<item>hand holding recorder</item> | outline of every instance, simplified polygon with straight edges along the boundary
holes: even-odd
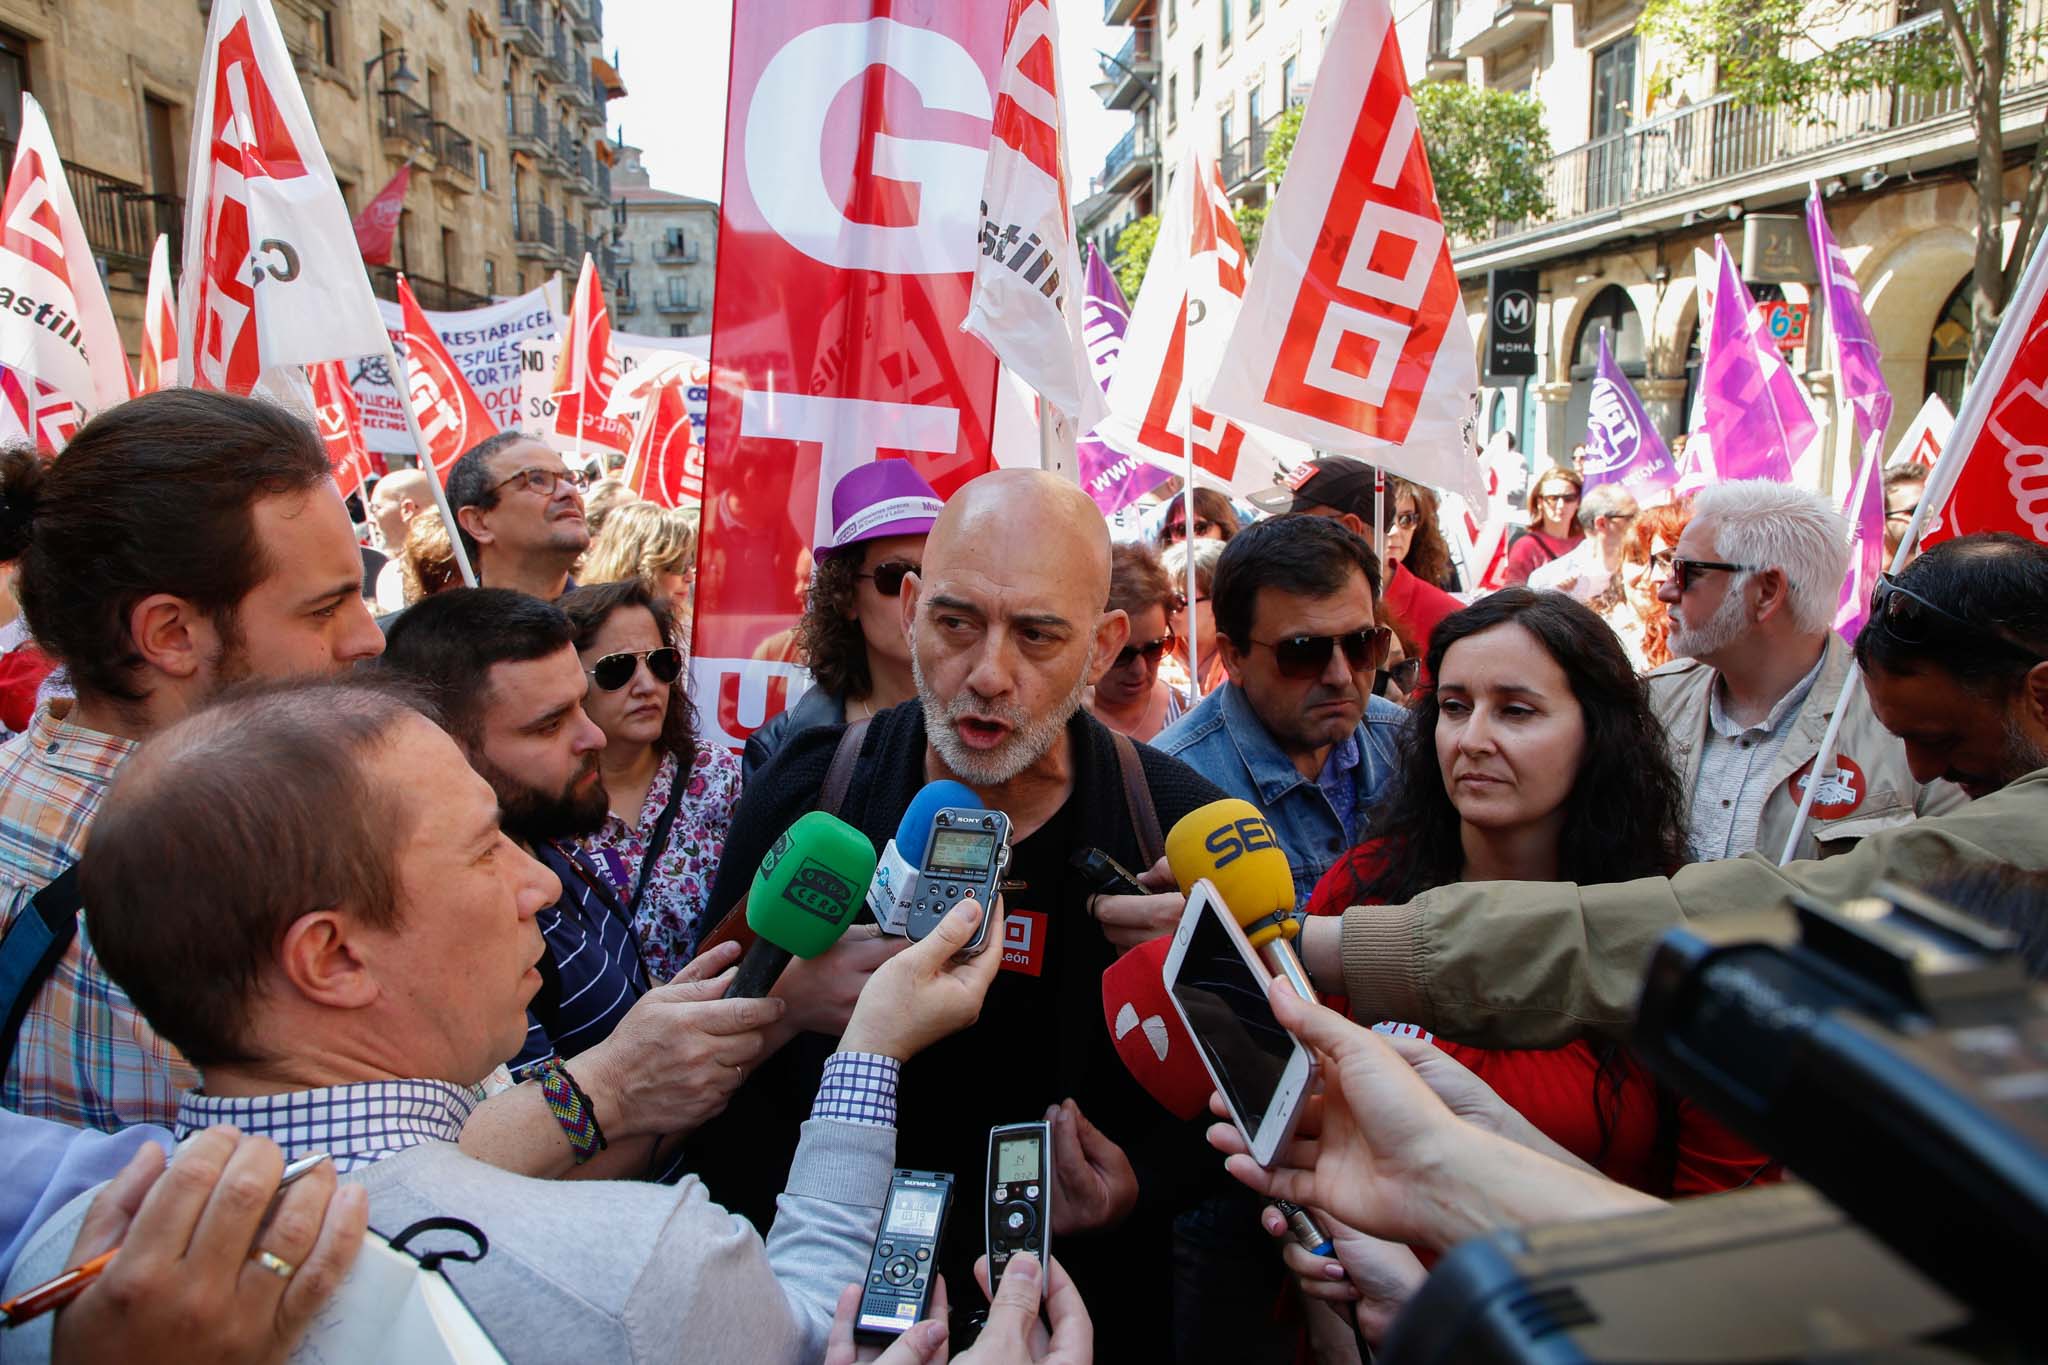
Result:
[[[982,928],[984,919],[981,907],[971,899],[954,908],[924,940],[913,944],[876,970],[859,997],[840,1043],[840,1051],[875,1053],[906,1061],[933,1043],[973,1024],[1001,962],[1001,953],[983,953],[961,960],[959,955]]]

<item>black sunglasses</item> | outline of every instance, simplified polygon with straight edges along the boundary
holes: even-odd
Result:
[[[1670,561],[1673,573],[1677,580],[1681,594],[1688,591],[1700,573],[1711,570],[1734,573],[1753,570],[1756,566],[1722,562],[1693,560],[1674,556]]]
[[[599,689],[609,692],[618,690],[630,683],[635,675],[639,661],[644,659],[651,675],[660,683],[671,684],[678,678],[682,664],[682,653],[677,647],[667,646],[639,653],[627,652],[607,655],[599,659],[594,666],[585,670]]]
[[[1142,655],[1148,667],[1156,667],[1167,649],[1171,647],[1177,637],[1170,631],[1164,635],[1146,643],[1127,645],[1120,651],[1112,665],[1113,671],[1127,668]]]
[[[1252,640],[1252,644],[1272,649],[1281,676],[1295,680],[1318,678],[1327,668],[1335,648],[1341,645],[1347,663],[1354,670],[1383,668],[1390,653],[1392,633],[1388,626],[1372,626],[1338,636],[1296,636],[1272,642]]]
[[[1168,604],[1169,610],[1174,613],[1184,613],[1188,608],[1189,600],[1184,593],[1176,593]],[[1198,596],[1193,600],[1197,605],[1211,600],[1208,596]]]
[[[872,572],[857,574],[855,578],[873,581],[876,592],[887,597],[895,597],[899,595],[905,575],[913,573],[921,573],[921,565],[902,561],[887,561],[877,565]]]
[[[1923,596],[1898,584],[1891,574],[1884,573],[1872,593],[1871,614],[1897,640],[1912,645],[1936,645],[1968,638],[1973,642],[1988,632],[1996,642],[2019,656],[2035,660],[2043,656],[2039,649],[2016,640],[1999,626],[1976,624],[1938,605]]]
[[[1390,683],[1405,694],[1414,692],[1423,660],[1416,657],[1409,657],[1377,671],[1375,676],[1374,695],[1385,697]]]

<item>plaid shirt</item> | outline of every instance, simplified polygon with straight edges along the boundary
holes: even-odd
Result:
[[[15,1053],[0,1084],[0,1105],[21,1113],[109,1131],[144,1122],[167,1125],[176,1117],[180,1093],[197,1083],[197,1076],[170,1044],[160,1038],[99,964],[81,915],[77,935],[26,1014]],[[135,746],[134,742],[68,723],[70,701],[58,700],[39,709],[26,732],[0,748],[0,927],[12,926],[35,894],[80,858],[87,829],[117,768]]]

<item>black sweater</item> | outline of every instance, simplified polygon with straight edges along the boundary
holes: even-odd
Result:
[[[1068,802],[1046,827],[1016,845],[1013,872],[1058,866],[1058,884],[1017,892],[1010,905],[1046,914],[1041,972],[999,971],[977,1024],[927,1050],[904,1068],[900,1101],[898,1166],[954,1172],[960,1183],[941,1261],[961,1329],[966,1315],[983,1307],[968,1270],[983,1241],[982,1191],[990,1126],[1039,1118],[1048,1106],[1071,1096],[1092,1122],[1124,1147],[1140,1175],[1139,1210],[1115,1232],[1055,1241],[1053,1252],[1074,1275],[1095,1316],[1099,1360],[1161,1358],[1172,1339],[1168,1299],[1170,1215],[1226,1183],[1219,1159],[1202,1144],[1201,1123],[1183,1124],[1165,1113],[1125,1072],[1104,1024],[1099,980],[1117,954],[1085,910],[1086,890],[1063,867],[1071,848],[1088,842],[1135,869],[1143,864],[1110,733],[1083,710],[1069,724],[1076,784]],[[692,1138],[690,1163],[720,1200],[767,1227],[830,1043],[811,1035],[794,1042],[743,1085],[727,1112]],[[711,923],[741,898],[770,843],[816,803],[844,726],[824,726],[795,735],[743,791],[709,903]],[[882,847],[926,779],[924,714],[914,700],[875,716],[839,815]],[[1223,795],[1188,766],[1141,743],[1137,749],[1163,832],[1190,811]],[[1062,846],[1032,848],[1041,837]]]

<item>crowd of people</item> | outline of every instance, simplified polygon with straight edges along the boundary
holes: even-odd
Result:
[[[394,471],[362,500],[363,544],[312,427],[266,401],[171,388],[97,414],[56,461],[0,453],[0,554],[15,603],[0,713],[0,979],[9,986],[0,1099],[0,1274],[9,1297],[119,1246],[69,1306],[0,1333],[6,1359],[278,1360],[327,1319],[367,1240],[407,1247],[427,1225],[467,1249],[428,1258],[505,1359],[788,1361],[1348,1361],[1382,1337],[1439,1252],[1490,1228],[1606,1215],[1781,1178],[1779,1166],[1637,1063],[1627,1037],[1642,968],[1664,930],[1729,910],[2048,867],[2048,547],[2000,535],[1948,540],[1883,580],[1854,642],[1835,633],[1850,528],[1820,493],[1747,481],[1657,505],[1544,468],[1498,567],[1453,564],[1430,490],[1327,456],[1244,509],[1210,488],[1168,501],[1148,541],[1117,544],[1089,497],[1048,472],[994,471],[942,497],[902,459],[856,467],[829,492],[831,535],[807,552],[801,617],[762,656],[801,660],[812,687],[732,753],[700,733],[688,683],[697,524],[510,432],[465,452],[446,479],[453,538],[420,471]],[[1255,805],[1286,855],[1314,1001],[1274,986],[1275,1013],[1319,1058],[1323,1086],[1294,1142],[1261,1167],[1235,1127],[1179,1120],[1132,1078],[1103,1019],[1101,978],[1127,950],[1173,932],[1186,904],[1163,855],[1165,829],[1226,795]],[[824,808],[882,849],[925,784],[949,777],[1010,819],[1001,949],[961,958],[980,908],[966,905],[916,944],[863,922],[756,998],[728,997],[741,947],[722,931],[791,824]],[[934,1259],[935,1313],[885,1349],[855,1342],[853,1320],[894,1168],[956,1172],[965,1191]],[[990,1284],[977,1196],[992,1126],[1043,1117],[1053,1133],[1052,1257],[1019,1256]],[[1137,890],[1098,891],[1073,866],[1085,847],[1136,871]],[[1305,1204],[1332,1238],[1322,1256],[1292,1241],[1274,1198]],[[1925,483],[1886,480],[1902,533]],[[1840,738],[1828,773],[1813,772],[1831,720]],[[327,1157],[281,1190],[287,1162]]]

